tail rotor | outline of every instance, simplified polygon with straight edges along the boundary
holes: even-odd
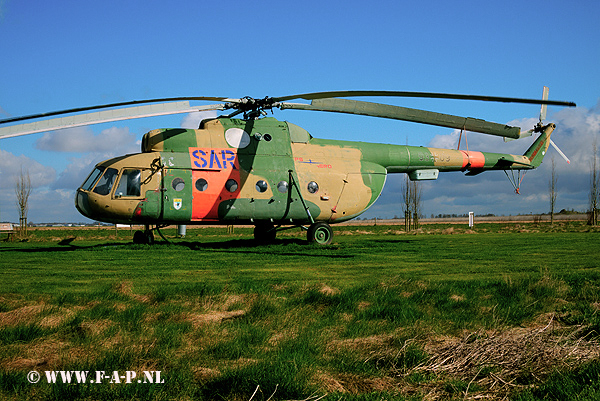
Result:
[[[543,122],[546,118],[547,112],[547,104],[543,103],[540,111],[539,120],[535,127],[525,132],[521,132],[520,138],[522,138],[530,136],[534,133],[539,133],[543,132],[544,126]],[[550,138],[549,142],[553,147],[566,162],[570,165],[570,160]],[[549,88],[544,86],[542,100],[548,100],[549,94]],[[507,142],[515,139],[505,137],[503,141]]]

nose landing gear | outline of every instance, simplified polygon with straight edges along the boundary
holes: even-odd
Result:
[[[310,243],[315,243],[319,245],[327,245],[331,243],[333,238],[333,231],[331,227],[327,223],[323,222],[316,222],[309,227],[307,234],[307,238]]]

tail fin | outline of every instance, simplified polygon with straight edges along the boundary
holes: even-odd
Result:
[[[552,123],[540,128],[541,134],[526,152],[525,152],[524,156],[530,160],[531,164],[534,168],[538,167],[541,164],[550,144],[550,137],[552,133],[556,126]]]

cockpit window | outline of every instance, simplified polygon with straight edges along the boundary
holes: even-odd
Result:
[[[107,168],[102,176],[94,188],[93,192],[102,195],[108,195],[112,188],[116,178],[118,174],[117,170],[113,168]]]
[[[115,193],[115,197],[140,197],[141,175],[141,170],[137,169],[130,169],[126,168],[123,171],[117,187]]]
[[[106,167],[96,167],[93,171],[88,177],[83,184],[82,183],[81,189],[88,191],[91,189],[97,180],[103,172],[105,168]]]

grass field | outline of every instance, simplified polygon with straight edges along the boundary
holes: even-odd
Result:
[[[480,224],[473,230],[460,226],[429,225],[410,235],[397,226],[336,227],[332,246],[308,246],[301,231],[293,230],[280,233],[275,244],[255,246],[249,229],[238,228],[228,235],[225,228],[189,228],[186,238],[175,238],[175,231],[165,231],[172,244],[133,245],[129,230],[34,230],[26,242],[0,243],[0,397],[4,399],[44,399],[259,400],[504,399],[600,399],[600,231],[578,222],[553,224]],[[47,373],[91,371],[85,383],[62,383],[48,384]],[[139,380],[145,372],[159,372],[164,383],[127,382],[111,375],[135,371]],[[101,384],[89,382],[101,370],[108,374]],[[31,370],[41,373],[41,380],[33,384],[28,381]]]

